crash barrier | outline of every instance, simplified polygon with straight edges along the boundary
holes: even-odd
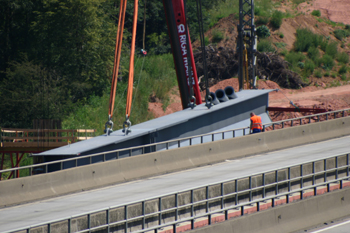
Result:
[[[229,139],[170,150],[159,151],[151,153],[120,159],[116,159],[101,163],[95,163],[90,165],[77,167],[54,172],[27,177],[2,181],[0,183],[0,207],[53,197],[81,191],[129,181],[199,167],[239,158],[283,149],[349,135],[350,129],[350,117],[337,119],[313,124],[304,125],[299,127],[293,127],[256,134],[245,137],[231,138]],[[104,158],[105,154],[101,154],[99,158]]]
[[[322,159],[289,166],[241,177],[191,188],[125,204],[101,209],[65,218],[59,219],[14,230],[9,232],[33,231],[50,232],[87,232],[96,231],[119,232],[165,232],[170,228],[173,232],[194,229],[201,226],[208,225],[235,217],[265,210],[282,204],[304,199],[308,197],[330,192],[334,190],[350,187],[350,172],[349,153],[326,157]]]
[[[175,147],[180,148],[194,145],[193,141],[199,144],[207,143],[209,137],[212,142],[235,137],[248,135],[250,131],[250,127],[245,127],[236,129],[204,134],[161,142],[115,150],[83,156],[49,162],[26,166],[3,170],[0,170],[0,175],[6,172],[10,173],[14,171],[23,170],[29,170],[28,174],[30,176],[38,173],[35,171],[40,170],[40,173],[47,173],[48,169],[48,166],[57,165],[54,167],[60,170],[101,162],[109,161],[112,159],[116,159],[134,156],[147,153],[146,151],[154,152],[161,148],[165,150],[173,149]],[[290,126],[290,127],[330,120],[332,116],[334,119],[346,117],[347,113],[350,109],[343,109],[345,110],[340,110],[317,114],[290,119],[264,124],[263,125],[263,131],[274,130]]]

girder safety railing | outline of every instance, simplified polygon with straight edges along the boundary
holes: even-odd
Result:
[[[28,174],[30,175],[37,174],[36,170],[40,169],[40,173],[46,173],[49,171],[48,167],[54,165],[56,170],[60,170],[100,162],[104,162],[113,159],[117,159],[162,150],[166,150],[199,144],[236,137],[240,135],[244,136],[249,134],[249,126],[241,128],[210,133],[177,139],[144,145],[108,151],[83,156],[79,156],[72,158],[37,164],[9,169],[4,170],[0,170],[0,177],[2,173],[27,169],[29,170]],[[287,127],[288,126],[295,126],[300,125],[348,116],[349,109],[333,111],[311,115],[301,117],[263,124],[263,131],[274,130]]]
[[[50,232],[56,228],[65,229],[69,232],[88,232],[101,230],[109,232],[113,231],[128,232],[165,232],[165,228],[170,227],[175,233],[180,224],[186,224],[188,229],[194,229],[198,221],[205,221],[205,225],[211,225],[215,217],[221,216],[224,221],[232,217],[245,215],[247,213],[259,211],[281,204],[303,199],[309,196],[314,196],[337,189],[350,188],[349,153],[330,156],[322,159],[310,161],[254,174],[235,178],[166,194],[146,199],[84,213],[43,223],[33,225],[9,231],[13,232],[39,230]],[[253,207],[254,211],[248,211]]]

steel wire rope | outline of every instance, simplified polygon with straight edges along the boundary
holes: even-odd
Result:
[[[289,103],[296,108],[299,109],[299,107],[294,104],[292,100],[287,97],[280,89],[276,89],[276,91],[281,92],[285,97],[286,98],[290,101]]]
[[[212,104],[210,100],[211,97],[209,97],[209,87],[207,70],[206,55],[205,45],[204,36],[203,20],[202,13],[202,4],[201,0],[196,0],[197,11],[197,15],[199,27],[199,31],[201,47],[202,52],[203,66],[204,77],[205,81],[206,91],[206,104],[207,108],[210,108]],[[207,102],[210,101],[210,103]]]
[[[137,92],[139,85],[140,80],[142,75],[143,67],[145,59],[145,56],[143,56],[142,64],[141,67],[139,76],[136,88],[135,87],[135,92],[133,96],[133,101],[132,99],[133,103],[136,97]],[[131,107],[130,114],[133,108],[133,104]],[[137,60],[138,62],[138,59]]]

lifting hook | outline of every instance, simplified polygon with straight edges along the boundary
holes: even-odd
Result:
[[[126,119],[124,123],[123,124],[123,128],[122,132],[126,134],[124,135],[128,135],[128,133],[131,133],[131,128],[130,130],[131,124],[131,123],[129,119],[128,115],[126,115]]]
[[[113,123],[111,119],[111,115],[108,116],[108,120],[105,124],[105,128],[104,133],[106,133],[107,136],[111,134],[110,133],[114,132],[113,131]]]
[[[214,105],[213,102],[213,100],[211,96],[209,94],[208,97],[207,95],[205,99],[206,103],[205,106],[209,109]]]

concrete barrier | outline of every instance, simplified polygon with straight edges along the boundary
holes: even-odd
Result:
[[[236,138],[175,149],[167,151],[163,151],[126,158],[74,168],[51,173],[3,181],[0,182],[0,207],[18,204],[62,195],[128,181],[192,168],[221,162],[227,159],[234,159],[252,155],[320,141],[343,136],[350,134],[350,117],[347,117],[328,121],[278,130]]]
[[[233,232],[249,232],[262,233],[266,232],[273,233],[288,232],[301,231],[320,224],[347,216],[350,214],[350,190],[348,189],[335,191],[319,196],[313,197],[293,203],[275,207],[271,209],[228,220],[227,221],[196,229],[191,231],[191,233],[205,233],[220,232],[224,233]]]

